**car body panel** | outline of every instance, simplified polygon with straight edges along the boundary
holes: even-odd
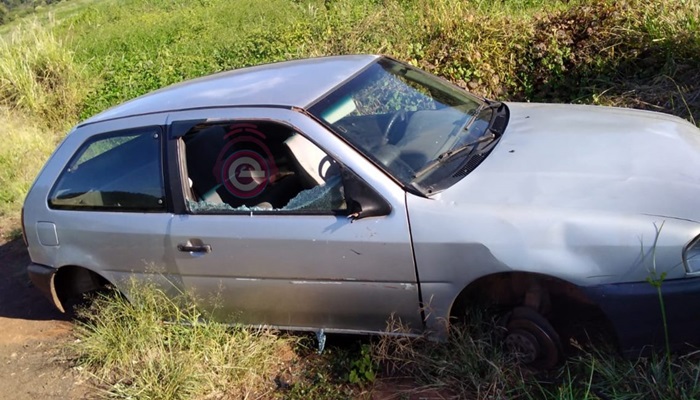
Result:
[[[403,193],[390,179],[337,138],[328,135],[324,128],[304,114],[286,109],[237,108],[206,111],[212,120],[274,120],[291,126],[321,146],[337,160],[358,174],[391,204],[392,212],[386,216],[353,221],[342,215],[284,215],[255,211],[234,215],[180,215],[173,220],[169,230],[170,249],[185,288],[203,296],[214,296],[221,306],[216,311],[220,318],[256,324],[303,328],[313,327],[336,330],[381,332],[393,313],[413,329],[422,330],[418,291]],[[211,253],[201,254],[175,251],[177,244],[194,242],[211,245]],[[201,112],[172,113],[169,119],[174,124],[199,116]],[[378,302],[389,307],[375,307]]]
[[[304,108],[329,91],[375,60],[378,56],[364,55],[348,56],[324,57],[280,63],[267,64],[224,72],[188,81],[155,91],[105,111],[83,122],[85,124],[139,114],[145,114],[198,108],[259,105],[273,105]],[[278,90],[282,86],[286,90]]]
[[[450,189],[451,194],[470,184],[478,186],[489,185],[489,190],[469,193],[469,197],[482,202],[505,205],[525,205],[547,208],[597,210],[602,212],[643,214],[700,221],[700,208],[697,201],[700,196],[700,138],[696,127],[678,118],[635,110],[622,110],[608,107],[590,106],[507,103],[511,112],[511,121],[499,144],[475,173]]]
[[[58,177],[72,157],[75,150],[94,135],[146,126],[156,126],[164,124],[167,116],[161,113],[147,116],[128,118],[106,124],[96,124],[78,128],[69,135],[47,163],[43,173],[38,177],[25,202],[25,215],[32,215],[32,224],[49,222],[55,225],[58,246],[44,246],[40,244],[39,231],[34,226],[28,227],[28,231],[34,233],[27,236],[29,253],[34,263],[58,268],[69,265],[78,266],[88,269],[116,284],[118,273],[143,273],[148,269],[162,269],[167,264],[163,236],[173,216],[166,212],[147,213],[139,212],[83,211],[50,209],[47,203],[47,196]]]
[[[664,313],[662,313],[657,288],[647,282],[619,283],[592,286],[584,288],[586,295],[593,301],[608,315],[616,316],[610,320],[616,332],[621,351],[627,356],[634,357],[648,352],[652,346],[663,349],[666,345],[665,327],[668,333],[668,343],[674,350],[683,349],[689,344],[697,342],[698,334],[700,330],[700,308],[691,306],[700,302],[700,278],[682,279],[658,281],[664,302]]]
[[[175,262],[186,289],[203,296],[216,296],[210,300],[220,302],[221,306],[216,311],[220,318],[252,324],[324,328],[382,332],[392,312],[412,327],[422,330],[417,285],[405,215],[399,211],[389,216],[352,222],[343,216],[293,215],[196,215],[179,216],[173,221],[170,235],[174,244],[197,240],[212,246],[209,254],[177,252]]]
[[[463,288],[479,278],[493,274],[518,271],[554,276],[581,287],[624,282],[645,282],[647,278],[664,275],[669,279],[683,278],[686,273],[679,250],[700,233],[700,210],[697,206],[700,193],[700,139],[693,127],[680,119],[669,117],[653,118],[655,114],[599,107],[510,104],[511,124],[492,153],[475,171],[446,190],[427,199],[408,195],[408,206],[419,278],[424,299],[432,299],[431,307],[435,316],[447,317],[454,300]],[[630,150],[636,157],[624,157]],[[588,127],[579,127],[588,121]]]

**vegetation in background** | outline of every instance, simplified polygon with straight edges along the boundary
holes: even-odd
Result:
[[[66,128],[76,122],[77,111],[83,100],[83,90],[88,85],[82,72],[83,68],[76,64],[71,51],[65,47],[62,41],[47,27],[41,25],[35,21],[28,21],[20,26],[7,37],[0,41],[0,106],[20,111],[32,118],[36,123],[51,128]]]
[[[0,24],[14,18],[0,27],[0,120],[6,128],[0,154],[0,225],[15,226],[25,192],[50,152],[72,124],[121,102],[166,85],[223,70],[301,57],[353,53],[383,53],[432,71],[476,93],[502,100],[571,102],[635,107],[672,113],[700,123],[700,2],[693,0],[309,0],[100,0],[72,0],[33,9],[36,19],[19,19],[1,0]],[[375,343],[328,348],[323,355],[315,355],[313,345],[266,331],[203,322],[196,309],[176,305],[155,289],[138,291],[133,303],[101,297],[75,331],[79,338],[71,353],[106,398],[203,398],[276,397],[298,399],[370,396],[387,376],[405,377],[446,397],[469,398],[640,399],[700,398],[700,362],[697,355],[622,360],[606,349],[584,348],[557,370],[538,373],[513,365],[489,334],[490,321],[482,321],[454,334],[447,345],[437,345],[421,339],[384,338]],[[186,321],[179,325],[162,321]]]
[[[238,67],[302,57],[354,53],[384,53],[427,69],[482,95],[508,100],[575,102],[632,106],[669,112],[689,118],[700,119],[700,73],[695,67],[700,60],[700,3],[694,1],[592,0],[505,0],[496,2],[445,0],[276,0],[261,2],[250,0],[154,1],[124,0],[117,6],[111,1],[92,3],[64,20],[59,29],[80,62],[88,67],[90,75],[102,78],[83,104],[82,118],[125,100],[181,80]]]
[[[50,0],[45,1],[27,0],[0,0],[0,25],[7,23],[18,17],[26,15],[35,11],[37,6],[46,5],[44,4],[53,2]]]
[[[3,144],[0,148],[0,225],[16,225],[19,210],[29,187],[47,158],[70,126],[76,122],[87,82],[81,68],[74,62],[72,54],[48,27],[40,25],[34,21],[28,21],[10,35],[0,40],[0,122],[4,128]]]
[[[0,106],[0,124],[4,127],[2,142],[0,149],[0,225],[19,227],[18,214],[27,191],[42,166],[44,161],[56,145],[56,135],[47,134],[47,129],[21,113]]]
[[[32,125],[47,127],[47,140],[54,144],[70,125],[114,105],[169,84],[223,70],[301,57],[353,53],[385,53],[437,73],[476,93],[505,100],[570,102],[630,106],[674,113],[696,123],[700,117],[700,2],[688,0],[659,1],[629,0],[508,0],[497,1],[427,0],[205,0],[194,1],[150,0],[99,1],[71,0],[41,9],[42,22],[20,21],[0,38],[0,106],[22,113]],[[3,195],[2,212],[17,215],[20,195]],[[12,184],[26,189],[35,170],[20,164],[12,174],[27,180]],[[48,152],[25,164],[43,164]],[[46,18],[46,10],[56,10],[56,18]]]

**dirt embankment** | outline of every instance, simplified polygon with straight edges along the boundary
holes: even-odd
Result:
[[[89,389],[79,381],[78,372],[72,369],[64,354],[63,348],[71,339],[71,325],[30,282],[26,272],[26,267],[29,262],[29,258],[21,239],[7,242],[0,237],[0,398],[21,400],[80,399],[88,397]]]

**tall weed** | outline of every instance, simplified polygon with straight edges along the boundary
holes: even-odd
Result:
[[[13,225],[16,221],[24,198],[32,182],[47,158],[56,145],[60,137],[35,119],[25,115],[21,112],[0,106],[0,124],[3,128],[3,143],[0,147],[0,224],[7,226]]]
[[[383,367],[384,376],[393,377],[409,377],[417,383],[410,391],[421,391],[427,389],[436,389],[445,393],[447,398],[465,398],[492,399],[515,398],[514,392],[528,372],[516,365],[512,355],[505,351],[495,332],[499,332],[496,322],[488,319],[483,313],[474,310],[468,324],[452,327],[447,343],[439,343],[420,337],[416,338],[391,335],[383,336],[374,344],[372,353],[375,361]],[[399,322],[391,321],[387,331],[394,333],[406,331]]]
[[[503,346],[497,336],[498,326],[479,312],[473,312],[464,326],[453,326],[447,343],[435,343],[423,339],[397,336],[384,336],[372,345],[373,360],[384,368],[379,380],[402,378],[416,383],[399,395],[407,397],[430,390],[437,390],[443,398],[466,399],[526,399],[530,400],[639,399],[646,398],[655,400],[700,398],[700,368],[698,352],[671,358],[654,355],[631,360],[620,357],[615,349],[602,343],[582,346],[573,340],[568,360],[555,369],[539,371],[518,364]],[[402,331],[401,325],[391,324],[388,330],[394,333]]]
[[[79,106],[83,99],[83,91],[87,83],[80,67],[75,62],[72,54],[50,29],[34,20],[18,25],[12,33],[6,36],[0,37],[0,106],[20,110],[38,124],[50,127],[65,128],[75,123]]]
[[[577,355],[569,359],[566,364],[549,374],[541,376],[536,380],[522,383],[523,392],[529,394],[524,398],[533,399],[646,399],[660,400],[671,399],[687,400],[700,398],[700,386],[698,382],[700,371],[697,354],[670,359],[656,356],[640,358],[635,360],[627,360],[613,355],[614,349],[585,348]],[[670,373],[673,377],[673,383],[670,383]]]

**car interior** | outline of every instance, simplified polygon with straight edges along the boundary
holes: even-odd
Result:
[[[284,125],[266,121],[244,122],[226,122],[206,123],[195,126],[182,138],[185,146],[185,162],[190,193],[188,204],[191,211],[199,213],[229,211],[277,211],[334,212],[345,208],[339,171],[337,163],[303,135]]]

